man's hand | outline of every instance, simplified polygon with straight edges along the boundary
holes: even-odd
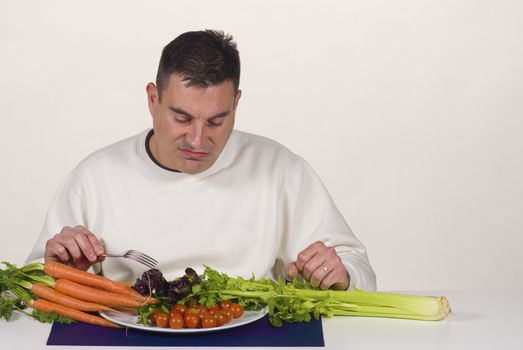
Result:
[[[314,287],[319,287],[324,290],[329,289],[344,290],[348,288],[350,280],[348,273],[340,258],[334,248],[326,246],[323,242],[317,241],[299,253],[296,262],[288,264],[288,275],[291,279],[301,273],[304,278]]]
[[[105,249],[95,236],[83,226],[77,226],[73,228],[69,227],[65,227],[57,234],[46,243],[45,260],[52,260],[61,262],[79,269],[86,270],[95,263],[104,260],[105,256]]]

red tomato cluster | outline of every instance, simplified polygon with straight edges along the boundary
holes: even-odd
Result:
[[[244,310],[242,305],[233,303],[229,300],[225,300],[214,306],[208,307],[196,304],[192,299],[185,304],[177,304],[173,306],[169,313],[167,313],[157,310],[152,313],[150,319],[152,324],[164,328],[169,327],[173,329],[190,328],[211,328],[221,326],[229,322],[234,318],[239,318],[243,315]]]

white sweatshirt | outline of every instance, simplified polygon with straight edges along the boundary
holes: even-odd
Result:
[[[147,153],[145,142],[150,129],[139,134],[94,152],[79,164],[63,181],[52,202],[42,231],[28,260],[40,259],[44,256],[45,242],[66,226],[83,225],[100,239],[109,253],[121,253],[133,248],[149,254],[160,262],[159,268],[169,280],[182,275],[185,268],[190,266],[201,274],[204,264],[235,277],[274,277],[285,272],[283,267],[296,259],[298,253],[312,243],[319,240],[330,246],[335,246],[351,278],[350,288],[376,290],[375,275],[369,263],[364,246],[351,231],[321,182],[306,162],[275,141],[235,130],[217,161],[206,171],[193,175],[170,171],[157,165]],[[107,258],[102,264],[103,274],[113,279],[134,281],[146,268],[127,259]]]

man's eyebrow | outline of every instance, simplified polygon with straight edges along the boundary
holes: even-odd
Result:
[[[217,114],[209,118],[208,119],[208,120],[212,119],[216,119],[221,118],[226,116],[231,112],[227,110],[228,111],[224,111]]]
[[[174,106],[169,106],[169,109],[176,113],[181,114],[187,116],[191,118],[195,118],[191,114],[184,110],[178,107]],[[226,110],[208,118],[207,120],[212,119],[219,118],[227,116],[231,112],[228,110]]]
[[[189,117],[194,118],[191,114],[180,108],[175,106],[169,106],[169,109],[175,112],[176,113],[184,115]]]

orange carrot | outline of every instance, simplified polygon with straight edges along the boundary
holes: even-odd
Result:
[[[50,313],[51,312],[55,312],[63,316],[66,316],[77,321],[107,327],[119,328],[121,327],[101,317],[93,315],[77,310],[73,309],[42,299],[37,299],[32,302],[31,307],[36,310]]]
[[[85,285],[102,289],[110,292],[123,294],[135,298],[143,303],[148,302],[146,298],[142,296],[131,288],[127,286],[123,286],[121,283],[113,281],[107,278],[74,268],[75,267],[68,266],[55,261],[47,261],[44,266],[44,272],[52,277],[65,279]]]
[[[139,307],[145,305],[145,303],[134,298],[119,294],[97,289],[90,287],[65,279],[60,279],[55,282],[54,288],[59,292],[71,296],[75,298],[94,303],[96,303],[113,307]]]
[[[52,288],[42,284],[33,284],[31,291],[36,295],[41,298],[70,308],[82,311],[92,312],[106,310],[110,308],[105,305],[96,304],[77,299],[67,295],[60,293]]]
[[[133,282],[121,281],[112,281],[115,283],[120,286],[124,288],[131,288],[133,284]]]

